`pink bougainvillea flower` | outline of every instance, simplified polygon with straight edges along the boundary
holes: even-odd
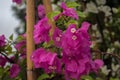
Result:
[[[10,69],[10,77],[13,78],[17,77],[20,71],[20,68],[18,64],[13,64],[11,68]]]
[[[85,54],[86,52],[86,54],[90,53],[90,43],[89,36],[87,32],[88,27],[86,28],[86,26],[82,25],[82,27],[78,29],[77,29],[75,24],[70,24],[72,25],[69,25],[67,30],[63,33],[62,40],[62,47],[64,52],[70,56],[71,54],[71,56],[76,55],[78,55],[84,53]],[[83,35],[83,31],[82,33],[83,29],[82,31],[83,26],[85,30],[86,29],[86,30]],[[90,25],[86,25],[88,26]]]
[[[55,21],[59,19],[59,17],[63,15],[61,12],[60,14],[59,14],[55,16],[54,15],[54,19]]]
[[[15,45],[15,49],[16,48],[18,52],[26,53],[26,40],[23,40],[19,42]]]
[[[32,62],[33,61],[35,68],[40,68],[42,66],[39,64],[39,60],[42,54],[43,55],[47,54],[47,52],[42,48],[40,48],[36,50],[32,53],[31,58]]]
[[[75,24],[70,24],[72,25],[69,25],[67,30],[63,33],[62,40],[62,48],[65,53],[70,56],[74,56],[73,55],[79,54],[81,49],[80,49],[83,44],[81,36],[78,32],[77,34],[77,29]]]
[[[90,26],[90,23],[89,23],[85,21],[85,22],[82,23],[81,28],[78,29],[78,33],[79,31],[86,39],[90,39],[88,38],[90,37],[88,32],[87,32]]]
[[[61,7],[62,9],[63,7],[63,11],[62,14],[66,16],[68,16],[77,20],[78,20],[78,16],[74,8],[68,8],[64,2],[62,2]]]
[[[2,35],[0,37],[0,47],[1,47],[5,46],[6,42],[5,41],[5,37],[6,36]]]
[[[6,58],[0,55],[0,67],[4,67],[7,61]]]
[[[88,72],[92,72],[93,68],[92,66],[96,66],[95,65],[91,59],[86,57],[87,58],[77,58],[77,59],[73,57],[69,58],[71,57],[66,57],[67,60],[62,62],[66,63],[65,64],[65,76],[66,80],[70,80],[72,78],[76,80],[79,80],[82,75],[86,75],[90,73]]]
[[[87,31],[88,31],[88,29],[90,25],[88,22],[83,22],[80,28],[77,29],[75,24],[70,24],[65,32],[63,33],[62,38],[62,45],[61,49],[62,47],[62,51],[63,57],[62,55],[62,60],[65,65],[65,74],[66,80],[70,80],[72,78],[76,80],[79,80],[82,75],[86,75],[90,73],[88,72],[97,72],[97,71],[100,67],[101,66],[103,65],[102,61],[98,60],[92,61],[92,58],[90,52],[90,46],[91,44],[90,37]]]
[[[38,48],[40,49],[35,50],[32,55],[31,58],[31,59],[33,62],[35,67],[38,68],[43,68],[47,74],[48,73],[49,73],[54,71],[60,73],[61,71],[61,64],[59,59],[57,58],[57,54],[56,53],[52,53],[44,50],[43,48]]]
[[[104,62],[100,59],[96,59],[95,61],[94,59],[95,66],[97,70],[103,66],[104,64]]]
[[[46,18],[44,18],[39,21],[38,22],[34,27],[35,28],[34,31],[34,40],[36,44],[46,41],[44,42],[48,42],[50,40],[49,33],[51,27],[48,23],[48,18],[44,17]]]
[[[38,14],[39,18],[41,18],[45,17],[45,9],[43,5],[39,5],[38,8]]]
[[[63,33],[61,29],[60,31],[60,29],[56,27],[54,31],[52,39],[53,39],[54,43],[57,47],[61,47],[61,41],[62,33]]]
[[[21,4],[22,2],[22,0],[11,0],[14,2],[18,4]]]

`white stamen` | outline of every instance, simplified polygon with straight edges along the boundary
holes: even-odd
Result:
[[[56,66],[49,66],[49,69],[55,70],[56,68]]]
[[[78,39],[77,38],[77,36],[73,35],[72,38],[74,40]]]
[[[71,28],[71,32],[74,33],[76,32],[76,29],[75,28]]]
[[[60,37],[56,37],[56,41],[60,42],[58,41],[60,41]]]

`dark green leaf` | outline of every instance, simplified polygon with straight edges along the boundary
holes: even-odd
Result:
[[[13,34],[8,38],[11,40],[13,40]]]
[[[90,76],[82,76],[81,79],[88,80],[92,80],[94,79]]]
[[[82,17],[83,18],[87,17],[86,16],[83,12],[79,11],[77,11],[78,16]]]
[[[61,13],[59,11],[55,11],[50,13],[49,14],[48,12],[47,17],[53,19],[53,17]]]
[[[24,39],[22,36],[18,36],[17,39],[17,41],[20,41]]]
[[[49,78],[49,75],[47,74],[43,74],[39,76],[38,79],[39,80],[41,80]]]

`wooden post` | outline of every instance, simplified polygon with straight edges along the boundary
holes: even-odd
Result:
[[[50,13],[51,11],[52,13],[52,9],[51,0],[43,0],[43,2],[45,9],[46,14]],[[55,24],[53,20],[51,19],[49,19],[49,23],[52,27],[50,31],[50,32],[51,37],[53,33],[55,28]]]
[[[26,32],[27,36],[27,80],[35,80],[34,76],[33,75],[33,65],[30,59],[31,54],[35,48],[33,37],[33,32],[35,21],[35,11],[34,7],[35,9],[34,0],[27,0],[27,13],[26,11],[27,15],[27,34]]]

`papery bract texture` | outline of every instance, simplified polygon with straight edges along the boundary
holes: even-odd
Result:
[[[90,47],[91,44],[90,37],[87,31],[88,31],[88,29],[90,25],[88,22],[83,22],[80,28],[77,29],[76,25],[74,24],[70,24],[65,32],[63,33],[61,43],[62,43],[61,48],[62,48],[62,52],[63,56],[62,55],[62,60],[65,66],[65,74],[66,80],[70,80],[72,78],[76,80],[79,80],[82,75],[86,75],[90,73],[91,72],[97,72],[98,69],[103,65],[102,61],[98,60],[93,61],[91,56]]]
[[[34,40],[36,44],[40,43],[46,41],[44,42],[48,42],[50,40],[49,33],[51,27],[48,23],[48,17],[47,19],[46,17],[42,19],[38,21],[38,22],[34,27]]]
[[[10,77],[13,78],[17,77],[20,71],[20,68],[18,64],[13,64],[11,68],[10,69]]]
[[[56,53],[54,53],[44,50],[46,49],[40,48],[36,50],[35,50],[31,56],[31,60],[33,61],[35,67],[38,68],[43,68],[47,74],[48,73],[49,73],[54,71],[60,73],[61,71],[61,63],[59,58],[58,58]]]
[[[11,0],[14,2],[18,4],[21,4],[22,2],[22,0]]]
[[[5,57],[0,55],[0,67],[4,67],[7,61]]]
[[[44,18],[45,16],[45,9],[43,5],[39,5],[38,8],[38,14],[39,18]]]
[[[61,29],[60,31],[60,29],[56,27],[54,31],[52,39],[53,39],[55,45],[60,48],[61,46],[61,41],[62,33],[63,33]]]
[[[61,7],[62,9],[63,7],[63,11],[62,14],[66,16],[68,16],[77,20],[78,20],[78,16],[74,8],[68,8],[64,2],[62,2]]]
[[[19,52],[26,53],[26,40],[23,40],[21,41],[16,44],[15,45],[16,50]]]
[[[5,46],[6,42],[5,41],[5,37],[6,36],[2,35],[0,37],[0,47],[1,47]]]

